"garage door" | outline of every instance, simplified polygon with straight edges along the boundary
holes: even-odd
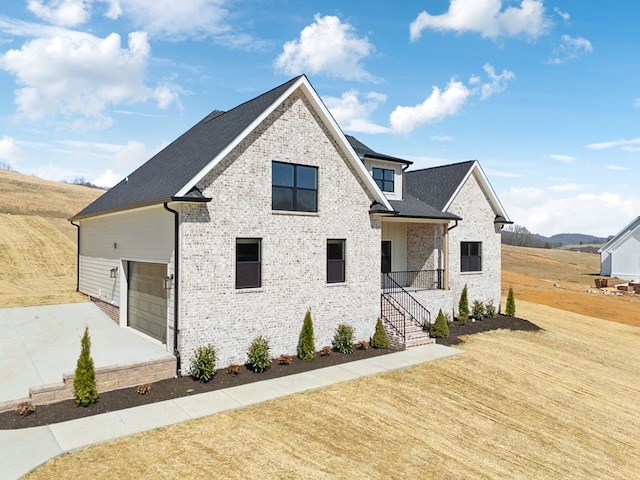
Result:
[[[167,305],[166,292],[164,288],[164,279],[167,273],[167,266],[163,264],[136,262],[129,262],[128,301],[128,325],[133,328],[150,336],[166,344],[167,316]]]

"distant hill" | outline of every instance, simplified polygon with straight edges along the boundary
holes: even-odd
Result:
[[[609,238],[598,237],[590,235],[577,233],[559,233],[561,234],[556,234],[550,237],[546,237],[539,235],[535,236],[544,242],[548,242],[553,245],[555,244],[566,245],[593,244],[603,244],[607,242]]]
[[[542,235],[531,233],[525,226],[514,224],[506,227],[501,233],[502,243],[508,245],[541,248],[556,248],[568,245],[601,245],[607,242],[611,237],[608,238],[598,237],[591,235],[576,233],[564,233],[558,234],[548,237]]]

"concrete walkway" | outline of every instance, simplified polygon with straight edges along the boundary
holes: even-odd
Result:
[[[464,353],[464,351],[436,344],[431,344],[385,355],[279,378],[127,409],[51,425],[19,430],[0,430],[0,460],[2,478],[17,479],[53,457],[97,443],[103,442],[191,419],[203,417],[326,386],[372,374],[388,372]]]
[[[29,398],[29,388],[63,382],[63,373],[74,372],[80,351],[80,339],[88,325],[92,343],[91,352],[96,368],[119,365],[126,365],[173,356],[164,347],[129,329],[119,327],[92,302],[83,303],[0,309],[0,352],[0,403]]]

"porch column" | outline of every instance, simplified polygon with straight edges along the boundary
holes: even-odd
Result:
[[[449,243],[448,224],[442,224],[443,234],[443,254],[444,258],[443,267],[444,270],[443,275],[443,283],[442,288],[445,290],[449,290]]]

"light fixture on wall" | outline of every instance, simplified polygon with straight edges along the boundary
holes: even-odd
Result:
[[[164,289],[168,290],[171,289],[174,276],[172,273],[164,278]]]
[[[110,270],[110,278],[117,278],[119,270],[119,268],[117,267],[115,267]]]

